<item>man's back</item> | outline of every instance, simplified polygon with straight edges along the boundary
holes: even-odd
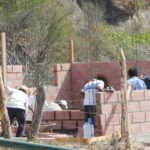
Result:
[[[147,89],[146,85],[143,80],[142,80],[135,76],[136,77],[133,77],[128,80],[128,84],[133,84],[133,90],[142,90]]]

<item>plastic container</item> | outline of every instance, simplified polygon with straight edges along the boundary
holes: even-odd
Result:
[[[89,138],[94,137],[94,128],[93,124],[85,123],[83,126],[84,134],[84,138]]]

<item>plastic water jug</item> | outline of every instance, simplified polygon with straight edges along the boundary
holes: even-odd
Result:
[[[89,138],[94,137],[94,128],[93,124],[85,123],[83,126],[84,134],[84,138]]]

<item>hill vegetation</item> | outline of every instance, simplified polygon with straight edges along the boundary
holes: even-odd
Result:
[[[53,64],[58,63],[67,63],[69,58],[68,40],[74,39],[75,59],[76,62],[88,62],[111,61],[117,60],[117,51],[119,47],[122,47],[128,60],[149,59],[150,54],[149,50],[150,42],[150,28],[149,23],[150,17],[149,5],[148,1],[143,1],[148,3],[143,3],[139,0],[137,5],[128,1],[129,3],[124,4],[121,0],[109,1],[100,0],[94,1],[84,1],[49,0],[0,0],[0,32],[6,32],[7,38],[7,64],[20,64],[24,66],[24,72],[25,80],[28,81],[28,85],[36,84],[36,78],[45,83],[51,83],[52,79]],[[114,9],[108,9],[108,6],[112,8]]]

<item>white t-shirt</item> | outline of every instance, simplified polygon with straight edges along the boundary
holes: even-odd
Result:
[[[20,90],[8,87],[7,88],[8,99],[7,104],[7,108],[14,108],[25,109],[23,110],[28,111],[28,103],[29,99],[27,95],[27,94]]]
[[[96,89],[89,89],[85,90],[84,94],[85,92],[84,103],[82,104],[87,105],[96,105],[96,93],[99,91]]]
[[[27,113],[26,120],[27,121],[32,121],[34,112],[36,108],[37,103],[36,102],[36,95],[33,95],[29,96],[29,104],[28,102],[29,109]],[[43,108],[43,110],[47,108],[48,107],[48,103],[45,101]],[[32,110],[31,111],[31,109],[32,109]]]
[[[32,121],[33,118],[33,111],[35,110],[35,107],[36,107],[36,96],[35,95],[29,96],[29,103],[28,103],[29,108],[27,113],[26,118],[27,121]],[[32,108],[30,109],[30,108]],[[31,110],[31,109],[33,109]]]
[[[96,105],[96,93],[99,91],[98,88],[104,88],[104,82],[102,80],[92,79],[94,80],[90,81],[86,84],[85,85],[83,89],[81,89],[83,90],[81,91],[85,93],[84,102],[83,104],[86,105]]]

